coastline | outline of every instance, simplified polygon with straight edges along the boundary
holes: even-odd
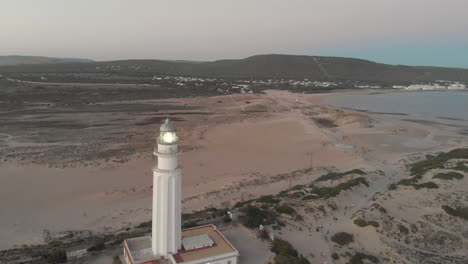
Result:
[[[304,184],[329,171],[342,171],[357,168],[373,171],[391,168],[393,173],[404,173],[402,165],[413,156],[446,150],[467,144],[467,140],[447,130],[426,124],[405,121],[380,114],[345,110],[333,107],[323,102],[324,98],[337,95],[371,93],[376,91],[366,91],[324,94],[295,94],[284,91],[266,91],[267,94],[226,96],[206,98],[166,100],[179,104],[200,105],[215,114],[209,116],[191,117],[181,121],[181,135],[183,146],[190,146],[181,157],[184,168],[184,213],[212,206],[232,206],[235,202],[285,190],[288,185],[288,178],[283,175],[296,170],[315,168],[310,173],[294,178],[294,184]],[[1,206],[9,217],[0,219],[0,249],[12,248],[16,245],[42,243],[44,228],[56,234],[69,230],[90,230],[96,232],[111,232],[146,221],[150,218],[151,199],[151,167],[154,161],[150,155],[129,157],[126,163],[105,162],[98,166],[78,166],[74,168],[49,168],[43,165],[23,165],[13,162],[1,163],[0,170],[3,183],[0,192],[4,201]],[[330,120],[337,126],[331,127],[320,127],[314,122],[318,118]],[[147,137],[144,142],[153,144],[152,137]],[[394,178],[381,179],[385,184]]]

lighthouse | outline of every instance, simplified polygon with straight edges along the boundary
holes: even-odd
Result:
[[[157,162],[153,168],[152,223],[151,237],[149,234],[144,236],[125,239],[123,243],[123,256],[126,264],[204,264],[208,263],[223,264],[238,264],[239,252],[223,235],[215,226],[211,224],[182,229],[181,209],[182,171],[178,161],[179,150],[178,145],[179,140],[175,124],[168,119],[160,126],[156,139],[156,145],[152,154],[157,157]]]
[[[156,140],[156,146],[153,153],[157,158],[157,164],[153,169],[153,190],[152,213],[152,250],[154,255],[162,256],[167,258],[171,254],[177,253],[181,248],[181,179],[182,171],[178,161],[179,150],[178,149],[178,140],[175,124],[168,119],[161,125],[159,135]]]

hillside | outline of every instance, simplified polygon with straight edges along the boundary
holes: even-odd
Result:
[[[75,62],[92,62],[94,61],[88,59],[68,58],[52,58],[48,57],[32,56],[22,56],[13,55],[9,56],[0,56],[0,66],[20,65],[27,64],[47,64],[54,63]]]
[[[446,80],[468,82],[468,69],[419,66],[389,65],[365,60],[350,58],[288,55],[258,55],[243,59],[233,60],[223,60],[196,63],[183,61],[144,60],[130,60],[82,63],[43,64],[0,67],[0,73],[105,73],[109,72],[121,75],[132,76],[151,76],[158,74],[209,77],[232,79],[298,79],[327,80],[344,80],[382,82],[404,82]]]

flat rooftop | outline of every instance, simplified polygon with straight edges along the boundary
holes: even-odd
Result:
[[[151,236],[146,236],[139,237],[127,239],[126,238],[125,242],[132,257],[135,264],[140,263],[142,263],[152,261],[151,263],[156,263],[160,262],[156,260],[162,259],[160,257],[156,256],[153,255],[152,250],[152,243]],[[126,250],[125,247],[124,250]]]
[[[204,247],[188,249],[182,248],[178,253],[173,255],[174,259],[179,263],[196,260],[231,253],[234,255],[238,254],[238,251],[232,246],[214,225],[206,225],[182,230],[182,240],[192,237],[200,238],[204,237],[206,240],[206,237],[210,238],[214,243],[211,245],[205,243]]]

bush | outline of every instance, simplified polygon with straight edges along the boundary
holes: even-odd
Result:
[[[354,236],[351,234],[344,232],[340,232],[335,234],[331,237],[331,239],[332,241],[342,246],[346,245],[353,242],[354,240]]]
[[[272,242],[271,251],[278,255],[287,256],[298,257],[298,253],[297,250],[295,250],[289,242],[281,239],[276,239]]]
[[[90,251],[100,251],[104,249],[105,247],[104,241],[99,241],[88,249]]]
[[[274,264],[310,264],[310,262],[305,258],[303,256],[297,257],[286,256],[276,255],[274,258]]]
[[[462,218],[466,220],[468,220],[468,207],[462,208],[453,208],[449,206],[445,205],[441,207],[446,213],[453,216]]]
[[[358,218],[354,220],[354,224],[360,227],[365,227],[369,225],[374,226],[372,227],[378,228],[380,226],[378,222],[374,221],[367,221],[363,219],[359,218]]]
[[[332,172],[329,173],[321,176],[314,181],[320,181],[335,180],[340,179],[345,176],[351,174],[356,174],[363,175],[367,174],[363,171],[358,169],[353,169],[355,170],[352,170],[340,173]]]
[[[465,165],[468,164],[467,162],[461,161],[457,163],[456,167],[452,168],[455,170],[466,172],[468,172],[468,166]]]
[[[362,184],[368,186],[369,186],[367,180],[361,177],[359,177],[348,181],[344,183],[342,183],[332,187],[325,187],[313,189],[311,192],[315,194],[320,198],[331,198],[336,196],[342,191],[350,189],[355,186]],[[307,196],[303,198],[303,199],[307,197],[311,196]]]
[[[149,221],[143,222],[136,226],[136,228],[151,228],[152,226],[152,222],[151,220]]]
[[[256,200],[256,202],[261,203],[275,204],[279,203],[279,200],[274,198],[272,195],[266,195],[262,196]]]
[[[323,118],[315,118],[314,120],[317,124],[319,127],[332,128],[337,126],[334,122],[334,121],[329,119]]]
[[[284,204],[280,206],[276,209],[277,211],[277,212],[290,215],[292,216],[293,215],[296,213],[294,208],[293,208],[286,204]]]
[[[55,248],[48,252],[46,256],[45,255],[46,260],[50,263],[63,263],[67,261],[66,257],[66,253],[64,249],[59,248]]]
[[[275,222],[276,220],[276,215],[271,212],[267,210],[261,210],[261,209],[251,205],[247,205],[240,210],[245,213],[245,216],[241,218],[241,221],[246,227],[251,228],[256,228],[261,224],[270,224]]]
[[[409,229],[407,228],[403,225],[399,224],[398,227],[400,233],[408,234],[409,233]]]
[[[183,222],[182,227],[183,229],[190,228],[198,226],[198,225],[197,221],[192,221],[184,223]]]
[[[463,179],[464,177],[464,175],[457,172],[451,172],[447,173],[439,173],[433,176],[434,179],[450,180],[457,179]]]
[[[337,260],[339,259],[339,255],[336,253],[334,253],[331,255],[332,259]]]
[[[468,159],[468,148],[463,148],[465,149],[459,148],[461,149],[455,149],[446,153],[441,153],[436,156],[426,156],[426,160],[421,161],[413,164],[411,168],[411,174],[417,176],[422,176],[428,171],[432,169],[440,168],[444,168],[444,163],[451,159]]]
[[[415,189],[427,188],[430,189],[435,189],[439,188],[439,186],[433,182],[425,182],[427,183],[417,184],[413,185]]]
[[[377,257],[370,255],[357,252],[359,253],[355,253],[350,259],[349,263],[352,264],[365,264],[364,260],[368,260],[374,263],[378,263],[379,261]]]
[[[269,237],[268,233],[264,228],[263,230],[259,230],[257,236],[259,238],[263,240],[265,240],[269,239]]]

